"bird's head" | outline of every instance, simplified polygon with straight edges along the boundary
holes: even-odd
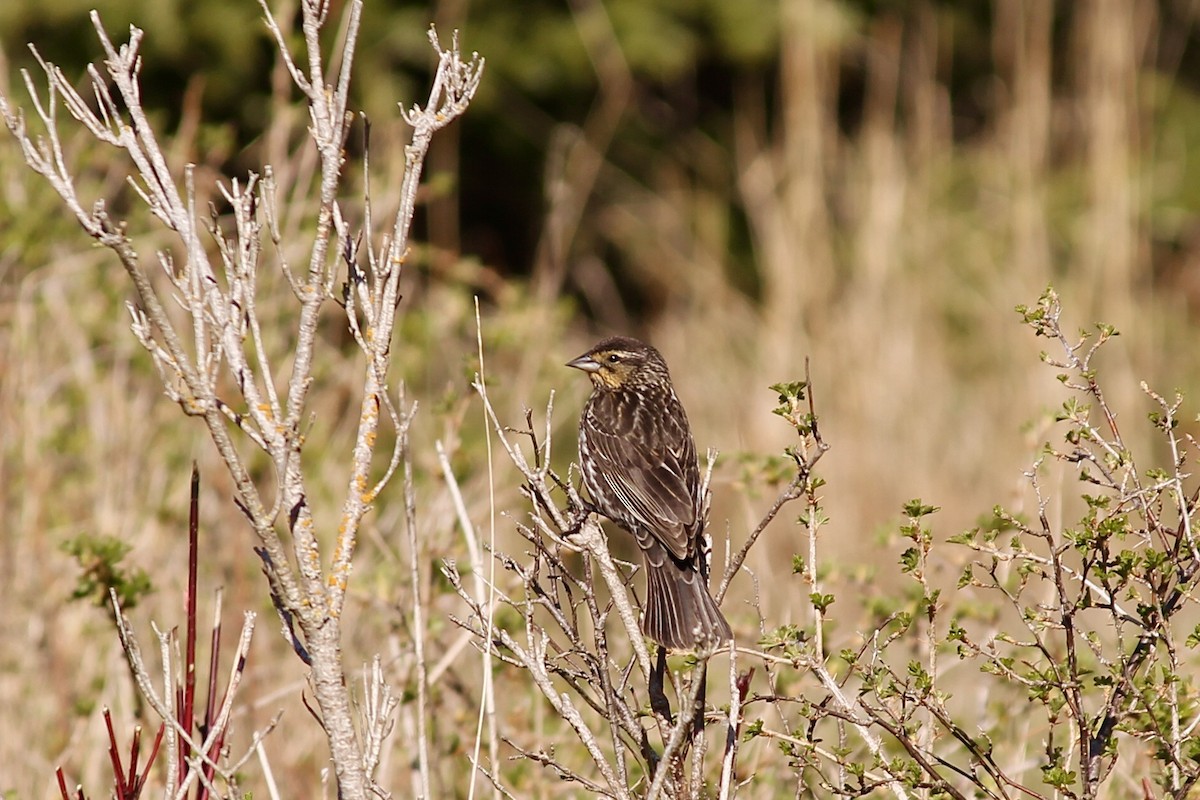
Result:
[[[596,390],[618,390],[669,380],[666,363],[659,352],[651,346],[630,337],[614,337],[601,341],[584,354],[565,365],[587,372]]]

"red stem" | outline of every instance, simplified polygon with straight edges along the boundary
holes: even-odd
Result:
[[[124,769],[119,754],[117,741],[112,722],[110,710],[106,707],[103,712],[109,739],[109,753],[115,781],[116,797],[124,799],[128,788]]]
[[[186,613],[187,625],[185,643],[186,652],[185,663],[185,685],[180,724],[190,737],[194,731],[194,708],[196,663],[195,656],[197,632],[196,614],[199,510],[199,475],[197,463],[193,462],[191,481],[189,525],[188,581],[186,599]],[[190,752],[190,746],[185,741],[181,747],[179,768],[181,782],[186,774],[186,760]]]

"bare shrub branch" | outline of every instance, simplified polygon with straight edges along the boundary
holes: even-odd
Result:
[[[366,270],[356,263],[358,240],[376,233],[351,231],[338,204],[346,140],[354,118],[348,113],[351,75],[362,12],[362,0],[349,2],[329,81],[322,47],[331,6],[308,0],[300,3],[303,57],[292,53],[278,21],[264,0],[261,7],[286,69],[308,108],[310,145],[316,150],[320,171],[311,190],[317,201],[306,271],[295,273],[281,252],[273,168],[216,186],[233,224],[227,225],[214,207],[206,219],[198,213],[194,168],[172,169],[143,105],[139,86],[141,30],[131,26],[127,43],[113,43],[96,12],[90,17],[103,52],[103,66],[88,68],[88,100],[57,67],[36,55],[47,85],[42,94],[28,71],[22,75],[42,131],[30,133],[22,110],[0,95],[0,114],[31,168],[52,186],[87,234],[115,253],[136,288],[137,304],[130,307],[133,334],[149,354],[169,396],[188,415],[201,417],[234,482],[238,504],[253,528],[272,597],[293,648],[312,668],[312,685],[331,748],[341,797],[364,798],[376,762],[386,700],[377,682],[365,743],[356,734],[340,651],[341,621],[360,522],[401,463],[411,412],[402,415],[386,389],[401,276],[422,168],[432,136],[465,112],[482,76],[483,59],[462,57],[456,35],[445,49],[431,28],[428,36],[439,60],[427,102],[401,112],[412,129],[398,212],[377,244],[369,246]],[[354,303],[346,303],[348,323],[366,358],[355,442],[348,464],[347,488],[332,553],[322,554],[300,456],[305,443],[302,429],[318,356],[317,321],[342,269],[331,253],[342,254]],[[155,253],[163,275],[151,275],[124,222],[111,217],[106,199],[81,199],[61,131],[60,107],[95,139],[118,149],[130,165],[129,186],[169,236],[170,244]],[[268,258],[263,237],[276,244],[274,261],[300,304],[293,330],[265,331],[257,308],[259,272]],[[398,436],[382,477],[372,480],[380,424],[390,424]],[[258,484],[247,466],[247,445],[268,455],[275,475]],[[280,335],[292,344],[289,358],[272,356],[272,342]],[[370,196],[365,197],[365,218],[370,221]]]

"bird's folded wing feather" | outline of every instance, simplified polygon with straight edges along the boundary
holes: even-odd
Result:
[[[632,517],[653,534],[680,560],[692,556],[691,533],[696,523],[696,484],[698,480],[695,451],[690,438],[685,433],[669,444],[660,436],[650,441],[634,443],[627,438],[611,431],[592,427],[588,433],[590,451],[606,484],[622,502]]]

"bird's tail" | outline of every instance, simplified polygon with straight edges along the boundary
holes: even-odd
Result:
[[[648,637],[669,649],[695,649],[701,646],[716,646],[733,638],[730,626],[709,593],[706,579],[694,563],[681,563],[666,555],[659,564],[652,563],[659,560],[648,553],[645,562],[647,577],[647,597],[642,629]]]

